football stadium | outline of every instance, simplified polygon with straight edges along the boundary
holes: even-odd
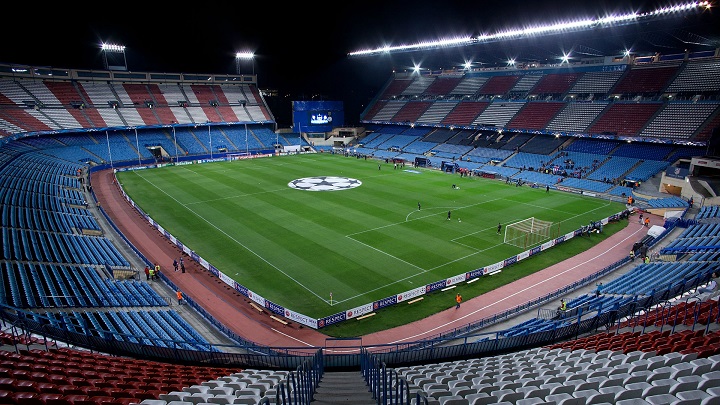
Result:
[[[712,3],[692,2],[584,20],[505,30],[468,37],[347,52],[347,63],[366,64],[392,55],[451,67],[451,51],[495,58],[496,63],[471,61],[454,67],[409,68],[389,71],[357,117],[349,117],[343,100],[293,100],[291,127],[281,125],[273,92],[258,85],[262,71],[231,74],[160,73],[128,70],[122,45],[102,48],[104,70],[0,63],[0,197],[2,204],[0,403],[23,405],[359,404],[720,404],[720,172],[720,31],[707,25]],[[542,48],[575,40],[574,52],[551,58]],[[499,55],[513,47],[544,55],[500,61]],[[644,46],[617,48],[620,31]]]

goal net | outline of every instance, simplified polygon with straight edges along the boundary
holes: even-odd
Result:
[[[532,217],[527,219],[507,225],[505,229],[504,242],[505,243],[525,249],[529,247],[537,245],[551,238],[551,232],[553,223],[549,221],[544,221]]]

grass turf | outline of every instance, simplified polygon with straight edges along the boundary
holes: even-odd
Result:
[[[237,282],[269,300],[314,318],[326,316],[501,261],[525,250],[503,243],[503,236],[496,233],[497,223],[507,224],[531,217],[554,222],[554,236],[572,231],[588,223],[622,211],[624,205],[580,195],[508,185],[503,182],[475,177],[462,177],[432,169],[398,168],[377,161],[325,154],[309,154],[197,165],[171,166],[150,170],[119,172],[118,178],[124,189],[143,210],[193,251]],[[419,319],[452,305],[453,294],[428,294],[422,304],[410,310],[407,305],[396,305],[383,311],[383,316],[357,322],[351,321],[321,329],[325,333],[337,336],[356,336]],[[514,264],[512,272],[505,271],[491,280],[481,280],[460,291],[466,299],[541,268],[584,250],[620,228],[610,224],[602,234],[592,238],[576,238],[530,259]],[[288,183],[298,178],[333,176],[353,178],[363,182],[360,187],[337,191],[308,191],[289,188]],[[442,301],[432,295],[448,295]]]

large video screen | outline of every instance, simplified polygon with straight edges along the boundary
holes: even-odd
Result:
[[[339,101],[293,101],[293,126],[296,131],[300,132],[304,131],[323,132],[328,132],[337,127],[342,127],[344,124],[344,118],[343,103]]]

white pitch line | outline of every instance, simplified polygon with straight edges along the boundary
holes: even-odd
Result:
[[[490,308],[512,297],[522,294],[527,291],[530,290],[555,278],[560,277],[573,270],[597,259],[619,245],[631,238],[644,229],[644,227],[639,230],[629,235],[611,247],[600,253],[594,257],[544,280],[533,285],[518,291],[496,301],[471,312],[457,319],[432,328],[424,332],[403,338],[389,343],[393,344],[409,340],[416,340],[421,336],[423,336],[440,329],[444,329],[483,310]]]
[[[274,328],[272,328],[270,329],[274,331],[277,333],[296,341],[304,345],[311,347],[315,347],[316,346],[311,344],[296,338],[290,335],[284,333]]]

